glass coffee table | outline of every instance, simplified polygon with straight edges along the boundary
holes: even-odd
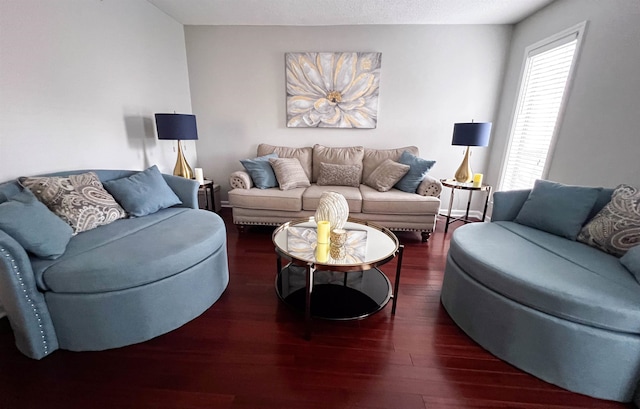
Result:
[[[344,227],[347,233],[346,244],[339,250],[328,245],[317,245],[316,225],[314,217],[284,223],[275,230],[272,237],[277,257],[276,293],[283,302],[297,310],[305,312],[305,338],[310,339],[312,318],[339,320],[361,319],[382,310],[392,298],[392,314],[395,314],[404,246],[400,245],[396,236],[388,229],[371,222],[350,218]],[[395,280],[393,288],[387,276],[378,268],[396,257],[398,257]],[[282,259],[288,262],[284,267]]]

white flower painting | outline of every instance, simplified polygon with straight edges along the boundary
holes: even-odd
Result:
[[[376,128],[381,60],[381,53],[373,52],[359,52],[325,53],[315,52],[311,53],[286,53],[287,127],[356,128]]]

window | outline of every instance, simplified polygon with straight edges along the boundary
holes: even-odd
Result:
[[[532,187],[535,180],[546,177],[548,160],[551,154],[555,135],[560,121],[562,107],[575,62],[579,43],[585,28],[585,22],[579,25],[527,48],[525,52],[525,61],[517,103],[512,122],[510,137],[502,170],[500,190],[528,189]]]

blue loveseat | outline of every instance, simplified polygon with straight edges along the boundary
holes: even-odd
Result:
[[[226,231],[224,223],[216,213],[197,209],[197,182],[170,175],[161,176],[181,201],[181,205],[165,208],[146,216],[125,218],[73,235],[61,256],[55,259],[39,258],[28,252],[10,235],[0,229],[0,301],[3,305],[14,333],[17,348],[30,358],[41,359],[59,348],[76,351],[110,349],[144,341],[175,329],[201,314],[219,298],[227,286],[229,278],[226,245]],[[18,182],[13,180],[0,184],[0,203],[8,201],[23,190]],[[94,170],[101,182],[116,180],[134,175],[135,171],[117,170]],[[58,173],[46,176],[64,176],[88,172],[88,170]]]
[[[616,256],[574,240],[517,222],[520,213],[530,194],[529,190],[495,193],[492,219],[491,223],[475,223],[458,228],[452,236],[445,271],[441,296],[443,306],[459,327],[483,347],[498,357],[544,380],[569,390],[599,398],[627,402],[633,400],[640,381],[640,284]],[[612,189],[601,189],[586,221],[594,216],[611,199]]]

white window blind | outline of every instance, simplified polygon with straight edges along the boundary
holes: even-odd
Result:
[[[530,50],[527,54],[517,106],[513,120],[509,145],[503,166],[500,190],[531,189],[535,180],[545,177],[545,170],[560,112],[576,52],[580,30],[543,43]]]

